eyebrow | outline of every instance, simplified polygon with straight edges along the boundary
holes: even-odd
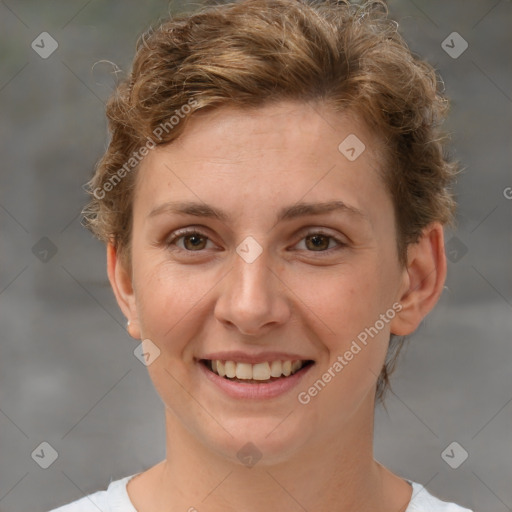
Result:
[[[316,203],[299,203],[282,208],[278,213],[276,218],[276,222],[280,222],[284,220],[290,220],[304,216],[315,215],[319,215],[334,212],[339,212],[346,213],[364,220],[368,220],[367,215],[357,208],[349,205],[340,200]],[[220,221],[225,222],[229,221],[229,216],[226,212],[205,203],[199,202],[167,202],[155,208],[149,213],[148,217],[153,217],[163,214],[173,214],[188,215],[200,217],[214,218]]]

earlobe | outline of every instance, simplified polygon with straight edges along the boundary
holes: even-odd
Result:
[[[127,319],[127,329],[130,335],[136,339],[141,339],[140,330],[136,306],[131,274],[127,268],[123,259],[119,257],[118,253],[115,247],[112,243],[107,243],[107,269],[108,277],[118,304],[123,313]]]
[[[390,325],[392,333],[398,335],[408,335],[415,331],[423,319],[433,308],[441,295],[446,277],[446,260],[444,246],[443,226],[436,222],[425,228],[418,242],[409,246],[407,267],[404,271],[404,281],[405,285],[402,289],[399,299],[402,309],[395,317]]]

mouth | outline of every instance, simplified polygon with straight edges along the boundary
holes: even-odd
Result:
[[[203,365],[208,371],[228,381],[245,384],[269,384],[276,381],[282,381],[289,378],[297,373],[305,371],[305,369],[314,364],[314,360],[277,360],[259,363],[255,364],[225,360],[218,360],[200,359],[199,363]]]

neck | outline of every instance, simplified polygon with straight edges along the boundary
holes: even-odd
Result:
[[[373,459],[373,421],[368,421],[368,413],[373,418],[374,396],[362,403],[360,412],[346,424],[346,428],[322,434],[284,460],[269,462],[264,457],[251,467],[233,461],[203,444],[167,409],[166,414],[167,438],[167,458],[152,469],[152,477],[144,482],[146,499],[142,500],[140,492],[130,492],[130,496],[139,512],[145,512],[151,510],[227,512],[260,512],[264,510],[298,511],[303,510],[321,512],[335,510],[340,512],[357,510],[361,512],[379,510],[392,510],[398,512],[407,508],[411,493],[408,484],[389,472]]]

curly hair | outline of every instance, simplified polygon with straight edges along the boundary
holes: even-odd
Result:
[[[453,222],[456,202],[450,189],[458,166],[447,157],[445,150],[446,135],[439,129],[449,107],[441,89],[441,82],[432,66],[411,53],[397,29],[397,23],[389,19],[386,4],[381,0],[358,5],[343,1],[269,0],[244,0],[216,5],[203,4],[196,12],[180,14],[165,20],[139,38],[130,76],[120,83],[106,106],[111,138],[107,149],[88,184],[90,202],[84,210],[85,225],[100,239],[113,244],[129,264],[132,221],[132,202],[139,161],[155,146],[173,142],[186,128],[188,119],[196,112],[228,105],[243,108],[255,108],[284,100],[319,101],[331,104],[335,112],[351,111],[356,113],[383,143],[386,152],[381,171],[394,205],[399,260],[401,265],[406,265],[408,245],[417,241],[425,227],[435,220],[444,224]],[[392,335],[388,355],[377,384],[377,397],[382,399],[403,340]]]

